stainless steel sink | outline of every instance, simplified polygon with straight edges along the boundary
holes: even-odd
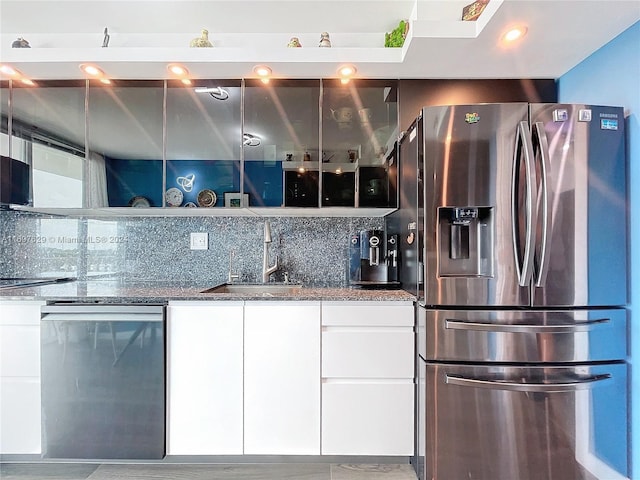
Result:
[[[257,295],[282,294],[291,294],[300,292],[303,286],[299,284],[278,284],[268,283],[266,284],[224,284],[204,290],[200,293],[228,293],[245,294],[249,295],[253,294]]]

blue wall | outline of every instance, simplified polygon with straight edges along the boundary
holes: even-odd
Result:
[[[145,196],[150,202],[152,207],[162,207],[162,171],[163,165],[161,160],[143,160],[107,159],[106,165],[109,206],[115,207],[128,206],[130,200],[135,196]],[[177,178],[194,174],[195,178],[191,192],[184,192],[183,205],[189,202],[197,203],[197,194],[204,189],[212,189],[218,196],[215,207],[224,207],[224,193],[240,192],[240,161],[202,160],[177,160],[167,162],[167,188],[178,187]],[[281,161],[265,162],[252,161],[245,163],[245,177],[244,192],[249,194],[249,206],[281,206],[283,202],[283,173]]]
[[[638,22],[575,67],[559,79],[559,102],[616,105],[624,106],[627,119],[627,148],[629,168],[628,186],[629,190],[630,212],[640,209],[640,57],[639,53],[640,39],[640,22]],[[630,230],[630,301],[631,321],[630,325],[631,341],[631,446],[640,446],[640,395],[638,395],[640,384],[640,226],[633,215]],[[632,478],[640,480],[640,448],[631,448]]]

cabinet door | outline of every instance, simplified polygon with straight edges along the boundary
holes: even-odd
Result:
[[[207,455],[242,454],[243,394],[242,384],[243,366],[243,308],[241,302],[222,302],[218,304],[206,302],[192,304],[185,303],[169,304],[168,312],[168,455]]]
[[[244,412],[245,454],[320,455],[320,302],[248,302],[245,307],[245,399]]]
[[[45,302],[28,301],[20,302],[0,302],[0,454],[39,454],[41,450],[41,410],[40,353],[40,308]]]
[[[358,79],[344,85],[338,80],[323,80],[322,115],[322,169],[324,173],[322,187],[322,206],[343,205],[350,205],[372,207],[385,207],[396,206],[396,170],[394,166],[393,147],[398,132],[397,81],[391,80],[362,80]],[[350,181],[346,181],[346,172],[356,172],[351,174]]]
[[[194,79],[194,88],[187,88],[178,80],[167,81],[166,116],[166,188],[178,188],[183,194],[182,206],[219,207],[229,206],[229,194],[234,194],[238,199],[240,190],[241,126],[241,80]]]
[[[32,377],[0,377],[0,454],[41,454],[41,427],[40,378]]]
[[[37,87],[24,85],[19,82],[12,82],[12,144],[11,156],[30,164],[32,176],[32,196],[33,206],[47,208],[82,208],[85,190],[83,183],[83,170],[85,166],[85,80],[47,81],[38,81]]]
[[[244,193],[248,194],[249,205],[262,207],[283,206],[319,207],[319,112],[320,80],[296,80],[272,79],[267,86],[257,79],[246,79],[245,84],[244,119],[243,131],[244,173]]]
[[[136,204],[142,197],[153,207],[163,206],[164,195],[163,186],[163,120],[164,82],[160,80],[129,80],[106,86],[100,83],[90,83],[88,95],[88,111],[87,115],[88,131],[88,166],[95,169],[89,176],[89,180],[98,179],[91,187],[91,195],[96,198],[87,206],[98,207],[124,207]]]
[[[412,381],[399,381],[383,381],[372,383],[357,382],[335,383],[327,382],[322,384],[322,455],[374,455],[407,456],[414,454],[414,389]]]

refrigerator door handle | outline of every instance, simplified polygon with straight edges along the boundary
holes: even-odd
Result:
[[[543,383],[525,383],[494,380],[486,380],[474,378],[469,378],[455,375],[445,374],[445,383],[465,387],[478,388],[482,388],[494,390],[503,390],[519,392],[570,392],[592,388],[599,382],[611,379],[611,374],[601,374],[587,377],[575,382]]]
[[[549,186],[548,177],[551,171],[549,150],[547,136],[542,122],[534,122],[533,127],[532,136],[533,140],[538,146],[540,154],[541,180],[541,190],[542,212],[543,217],[542,226],[542,243],[540,247],[540,255],[538,272],[535,281],[535,287],[541,287],[545,283],[548,270],[551,249],[549,247],[551,231],[550,198],[551,191]]]
[[[535,168],[532,142],[530,136],[527,121],[522,121],[518,123],[517,131],[516,144],[514,152],[511,192],[512,198],[512,228],[513,244],[517,274],[519,278],[519,285],[525,287],[530,284],[533,274],[533,265],[535,250],[534,245],[535,237],[536,213],[534,208],[534,190]],[[519,215],[517,206],[518,200],[519,172],[521,157],[520,152],[524,152],[526,196],[525,202],[526,212],[525,219],[526,223],[525,244],[523,259],[521,264],[518,252],[519,241],[517,224]]]
[[[499,333],[568,333],[590,331],[600,325],[611,322],[609,318],[603,318],[583,322],[555,325],[543,325],[534,323],[526,324],[504,324],[488,323],[472,322],[450,319],[445,319],[445,329],[475,331],[485,331]]]

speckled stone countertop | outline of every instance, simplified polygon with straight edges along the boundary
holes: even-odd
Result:
[[[91,280],[89,281],[78,281],[30,287],[22,287],[7,289],[0,289],[0,301],[13,300],[76,301],[80,302],[127,303],[162,303],[179,300],[201,301],[236,300],[302,300],[399,301],[412,301],[416,298],[403,290],[348,288],[303,288],[293,293],[202,293],[202,291],[225,282],[210,282],[198,285],[192,283],[141,282],[112,280]]]

